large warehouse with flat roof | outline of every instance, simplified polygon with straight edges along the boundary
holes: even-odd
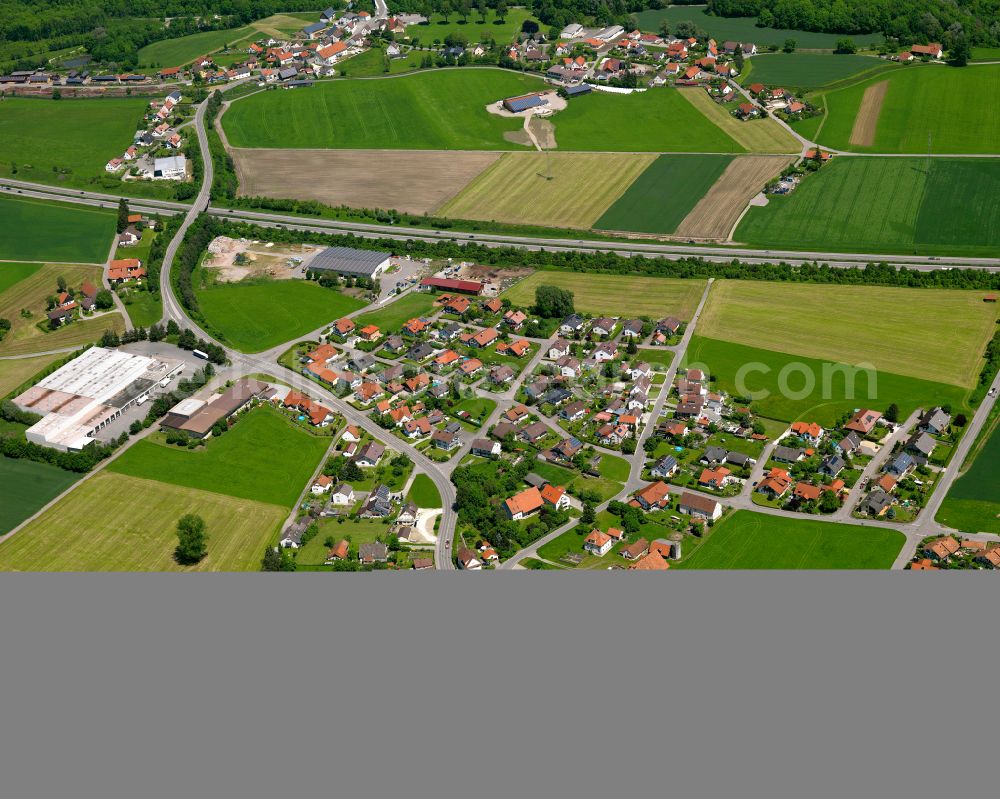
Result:
[[[98,431],[119,417],[123,412],[149,393],[150,389],[163,379],[171,377],[183,369],[183,362],[155,358],[94,346],[12,400],[19,409],[44,416],[41,420],[25,431],[26,438],[31,442],[63,451],[78,451],[93,442]]]
[[[388,253],[343,247],[330,247],[316,255],[306,268],[312,270],[331,272],[344,276],[374,278],[387,269],[390,263],[390,257]]]

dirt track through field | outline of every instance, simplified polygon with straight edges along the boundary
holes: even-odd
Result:
[[[241,195],[318,200],[332,206],[346,205],[350,207],[392,209],[415,214],[431,212],[455,195],[499,157],[499,153],[483,152],[428,152],[364,150],[266,149],[235,149],[231,150],[239,180]]]
[[[850,145],[869,147],[875,145],[875,138],[879,117],[889,84],[889,80],[883,80],[868,87],[865,91],[854,123],[849,141]]]
[[[675,236],[699,240],[724,240],[728,238],[733,226],[750,200],[762,190],[768,180],[778,175],[782,169],[794,160],[794,156],[762,155],[736,157],[715,183],[682,221],[675,232]]]

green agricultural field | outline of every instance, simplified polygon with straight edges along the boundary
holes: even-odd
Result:
[[[0,140],[3,144],[0,156],[0,176],[36,182],[88,187],[88,179],[106,175],[104,167],[109,159],[122,153],[132,141],[132,137],[141,124],[148,100],[141,98],[66,99],[55,101],[44,99],[8,97],[0,102]],[[69,170],[68,174],[57,173],[54,169]],[[13,175],[12,164],[17,166],[17,173]]]
[[[188,450],[147,439],[137,442],[108,466],[108,470],[127,475],[289,507],[293,505],[328,447],[329,439],[310,434],[270,408],[262,407],[243,415],[232,429],[219,438],[210,438],[203,448]]]
[[[1000,90],[1000,65],[975,65],[964,68],[918,65],[899,69],[826,94],[825,99],[829,118],[821,131],[820,144],[834,148],[864,152],[925,154],[929,150],[936,154],[987,154],[1000,153],[1000,118],[982,98],[996,95]],[[889,83],[878,119],[874,142],[870,147],[851,145],[851,134],[866,88],[885,79]]]
[[[983,300],[983,292],[871,286],[826,285],[716,280],[698,324],[698,333],[702,336],[838,362],[870,362],[877,368],[907,376],[922,378],[970,388],[977,383],[985,348],[996,329],[997,311]],[[914,346],[914,335],[919,337],[919,346]],[[913,322],[919,319],[919,334]]]
[[[750,69],[744,72],[740,81],[744,86],[755,82],[792,88],[813,89],[873,71],[883,72],[894,69],[902,69],[901,65],[871,56],[857,55],[805,53],[796,52],[791,54],[780,53],[759,55],[747,60]]]
[[[593,314],[621,314],[626,307],[630,315],[658,318],[673,315],[687,322],[694,313],[705,289],[705,280],[693,280],[540,270],[533,273],[507,290],[503,295],[517,306],[529,307],[534,304],[536,288],[540,285],[552,285],[571,290],[574,294],[576,311]]]
[[[555,125],[558,149],[565,151],[678,152],[740,153],[746,150],[684,98],[679,91],[666,89],[623,95],[595,92],[571,99],[566,109],[555,114],[551,119]],[[609,124],[609,120],[627,120],[627,124]]]
[[[1000,244],[1000,159],[956,159],[837,157],[814,175],[808,176],[794,192],[786,196],[771,196],[766,207],[751,207],[736,231],[735,240],[757,246],[826,251],[854,251],[905,254],[995,255]]]
[[[64,354],[54,354],[30,358],[5,359],[0,361],[0,398],[5,397],[13,392],[44,369],[50,364],[67,356]]]
[[[746,511],[738,511],[717,524],[701,546],[676,566],[682,569],[889,569],[902,548],[906,538],[901,532],[888,529],[764,515]]]
[[[275,541],[288,508],[104,471],[87,480],[63,500],[0,546],[0,570],[14,571],[258,571],[265,546]],[[208,534],[208,555],[195,567],[180,567],[174,560],[177,520],[186,513],[196,513],[205,520]]]
[[[901,418],[906,418],[915,408],[949,404],[957,411],[967,409],[969,390],[955,386],[879,371],[872,382],[864,372],[857,373],[830,362],[741,345],[695,335],[687,352],[686,363],[702,365],[716,380],[719,387],[730,393],[768,392],[752,404],[762,416],[782,421],[807,420],[826,426],[831,425],[844,414],[860,407],[871,407],[882,411],[893,403],[898,405]],[[745,373],[742,383],[739,379],[741,368],[751,365],[754,369]],[[853,377],[854,391],[848,390],[851,383]]]
[[[435,14],[430,15],[428,23],[408,26],[401,40],[419,40],[420,45],[427,46],[437,41],[443,42],[448,35],[464,36],[470,44],[490,39],[501,45],[512,41],[526,19],[534,19],[531,13],[523,8],[515,8],[510,10],[501,23],[492,9],[488,11],[485,24],[480,21],[481,17],[477,11],[472,11],[465,22],[456,13],[446,22],[441,15]]]
[[[742,149],[755,154],[798,154],[801,149],[800,143],[773,119],[769,118],[746,121],[735,118],[731,113],[739,103],[735,101],[725,104],[716,103],[701,87],[690,87],[677,90],[678,94],[727,135],[731,137]]]
[[[706,14],[706,6],[673,5],[659,10],[648,10],[635,15],[641,31],[658,32],[662,21],[666,19],[674,26],[680,21],[692,21],[700,28],[719,41],[732,40],[755,43],[760,48],[764,45],[783,45],[786,39],[793,38],[801,49],[834,49],[841,34],[811,32],[785,29],[763,28],[756,26],[756,17],[723,17]],[[874,44],[882,40],[881,34],[864,34],[851,37],[858,46]]]
[[[29,517],[79,479],[81,475],[63,470],[47,464],[24,460],[17,460],[0,457],[0,483],[3,487],[4,498],[0,505],[0,535],[5,534]]]
[[[952,486],[936,516],[936,521],[947,526],[968,532],[1000,533],[1000,425],[997,425],[968,469]]]
[[[102,263],[107,259],[115,228],[115,215],[110,211],[87,206],[2,196],[0,200],[0,259],[28,261],[47,261],[81,263]]]
[[[671,234],[723,172],[732,160],[730,155],[660,155],[632,184],[625,192],[594,224],[596,229],[662,234]]]
[[[377,311],[365,314],[357,318],[356,322],[361,326],[373,324],[380,328],[383,332],[396,332],[411,318],[419,317],[429,314],[433,309],[436,296],[430,293],[411,291],[409,293],[393,301]],[[383,279],[390,280],[391,274]]]
[[[29,277],[40,269],[42,265],[38,264],[19,262],[0,262],[0,294],[1,294],[16,283]]]
[[[507,141],[502,134],[522,129],[522,120],[488,114],[486,106],[503,98],[542,89],[545,85],[539,78],[495,70],[472,68],[422,72],[385,80],[321,82],[306,92],[271,91],[255,94],[231,105],[222,121],[232,147],[477,150],[513,150],[522,147]]]
[[[440,494],[434,482],[425,474],[421,473],[416,475],[410,488],[408,499],[416,504],[419,508],[440,508],[442,505]]]
[[[198,300],[203,314],[214,329],[223,335],[228,343],[244,352],[258,352],[299,337],[363,306],[363,302],[332,289],[325,288],[314,282],[299,280],[282,280],[250,283],[218,284],[197,291]]]

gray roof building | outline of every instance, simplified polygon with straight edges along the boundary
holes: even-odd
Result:
[[[342,275],[355,276],[375,277],[388,267],[391,256],[387,253],[343,247],[330,247],[316,255],[308,267],[312,270],[327,271]]]

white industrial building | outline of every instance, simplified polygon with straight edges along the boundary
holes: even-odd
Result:
[[[185,180],[187,176],[187,168],[186,157],[181,155],[167,157],[155,158],[154,163],[153,177],[157,179],[180,180]]]
[[[95,440],[96,434],[134,404],[147,398],[151,389],[159,383],[164,383],[184,369],[182,361],[160,359],[99,347],[93,347],[60,368],[14,399],[15,405],[25,411],[41,415],[42,419],[26,431],[26,438],[31,442],[63,451],[79,451]]]

